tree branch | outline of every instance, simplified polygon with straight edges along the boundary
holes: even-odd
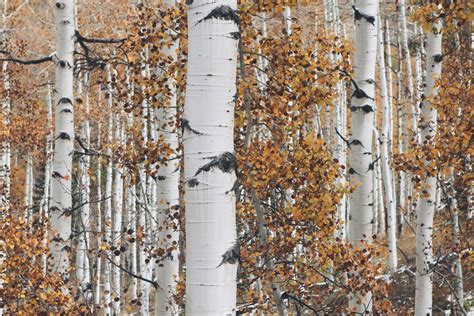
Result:
[[[51,56],[43,57],[38,59],[28,60],[24,60],[13,57],[12,57],[10,52],[4,51],[0,51],[0,54],[3,54],[9,56],[8,58],[1,58],[0,61],[3,61],[16,63],[26,65],[30,65],[39,64],[47,62],[53,61],[53,57]]]
[[[149,283],[153,285],[156,290],[161,289],[161,288],[156,281],[154,281],[147,279],[128,270],[117,264],[111,259],[107,256],[106,255],[107,260],[113,265],[118,268],[122,271],[128,274],[133,277],[138,279]]]

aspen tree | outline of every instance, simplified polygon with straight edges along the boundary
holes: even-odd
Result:
[[[430,173],[425,181],[422,195],[419,200],[418,204],[416,224],[416,281],[415,304],[415,315],[433,315],[432,299],[433,283],[432,279],[433,251],[433,223],[435,208],[437,185],[436,175]],[[433,140],[436,135],[437,123],[437,111],[431,104],[429,100],[437,95],[437,90],[435,82],[441,75],[441,63],[442,57],[441,46],[442,42],[441,21],[438,20],[433,23],[432,28],[427,32],[426,55],[426,80],[424,93],[426,97],[422,104],[420,125],[421,135],[421,140],[423,145],[429,145]]]
[[[389,249],[389,265],[392,273],[396,271],[397,267],[396,226],[396,207],[393,195],[394,191],[392,186],[393,184],[393,179],[392,168],[390,163],[389,146],[390,138],[389,134],[390,126],[390,105],[387,86],[387,82],[385,64],[385,57],[383,33],[383,26],[381,22],[379,26],[378,53],[379,74],[382,104],[382,131],[380,136],[381,148],[381,161],[383,176],[383,180],[385,203],[387,210],[387,230]]]
[[[203,0],[195,0],[188,5],[188,63],[186,100],[182,122],[183,127],[186,224],[186,313],[190,315],[222,315],[235,313],[236,303],[236,275],[238,260],[238,247],[236,235],[235,202],[235,193],[231,190],[235,181],[235,161],[233,139],[234,97],[236,90],[236,68],[240,18],[237,14],[237,0],[220,0],[210,3]]]
[[[156,307],[158,315],[175,315],[178,311],[178,307],[173,300],[176,290],[179,273],[179,224],[178,220],[179,216],[178,212],[179,208],[179,160],[175,158],[178,154],[177,113],[177,97],[176,84],[173,78],[168,78],[167,83],[170,93],[169,98],[165,98],[167,102],[163,107],[157,110],[158,124],[158,138],[162,140],[169,148],[170,152],[164,165],[161,165],[158,170],[157,183],[158,194],[157,199],[158,218],[157,218],[159,234],[158,235],[158,248],[165,250],[165,253],[156,266],[156,276],[161,288],[157,292]],[[172,45],[164,48],[163,52],[166,56],[170,56],[174,63],[177,58],[178,41],[173,41]],[[175,6],[175,0],[167,0],[163,3],[168,6]]]
[[[52,57],[55,64],[55,84],[56,98],[55,115],[56,119],[55,132],[55,142],[52,171],[51,194],[50,221],[51,230],[48,235],[51,241],[50,248],[51,255],[50,260],[50,270],[61,273],[67,280],[69,276],[70,261],[69,257],[71,250],[70,240],[71,236],[71,222],[72,194],[71,188],[72,178],[72,158],[74,147],[73,97],[73,72],[74,62],[73,58],[74,46],[74,0],[60,0],[55,3],[56,13],[57,47],[56,54]]]
[[[373,183],[372,174],[373,170],[372,151],[372,139],[374,112],[375,84],[375,64],[377,48],[377,27],[378,0],[360,0],[355,2],[354,10],[355,24],[355,35],[354,78],[352,79],[354,91],[351,98],[351,127],[349,159],[349,167],[350,183],[357,187],[349,197],[350,203],[348,230],[348,241],[356,245],[363,241],[370,241],[372,235],[373,209]],[[372,306],[371,292],[363,294],[359,293],[351,293],[349,300],[349,309],[359,313],[371,312]]]

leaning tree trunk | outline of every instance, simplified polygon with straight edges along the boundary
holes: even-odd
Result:
[[[51,241],[50,248],[51,253],[50,264],[52,271],[61,273],[68,280],[69,274],[71,243],[71,218],[72,196],[71,187],[72,179],[72,155],[74,147],[73,96],[73,69],[74,63],[73,59],[74,45],[74,0],[61,0],[56,3],[57,51],[53,59],[55,63],[55,78],[56,104],[55,115],[56,119],[55,130],[55,144],[52,171],[50,221],[50,231],[48,235]]]
[[[351,128],[349,164],[350,183],[357,188],[349,197],[350,203],[348,230],[348,241],[354,244],[358,244],[362,241],[370,241],[372,233],[373,211],[373,181],[372,177],[373,165],[371,158],[374,111],[375,83],[375,66],[377,46],[377,20],[378,4],[377,0],[357,0],[354,7],[355,15],[355,41],[354,76],[353,80],[354,90],[351,100],[351,123]],[[349,300],[349,307],[357,313],[371,312],[372,301],[371,294],[351,293]]]
[[[437,186],[436,175],[432,173],[427,175],[424,185],[426,186],[425,193],[419,200],[416,224],[416,283],[415,306],[415,315],[424,316],[433,314],[432,303],[432,290],[433,286],[432,281],[433,252],[432,245],[433,224]],[[430,99],[436,96],[437,92],[435,81],[441,76],[441,45],[442,41],[441,26],[441,22],[437,20],[427,34],[426,55],[426,82],[424,94],[426,98],[422,103],[420,126],[422,144],[429,146],[436,135],[437,119],[437,111],[430,103]]]
[[[188,56],[189,60],[187,77],[186,100],[182,122],[184,149],[185,201],[186,213],[186,315],[217,315],[234,314],[236,306],[236,275],[238,260],[238,248],[236,237],[235,196],[232,190],[235,180],[235,160],[233,139],[234,117],[234,96],[236,92],[236,63],[240,20],[236,13],[237,0],[219,0],[212,2],[201,0],[195,0],[188,8],[188,23],[189,27]]]

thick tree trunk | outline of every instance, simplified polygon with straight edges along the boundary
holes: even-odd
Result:
[[[415,305],[415,315],[420,316],[433,315],[432,300],[432,291],[433,287],[432,278],[433,252],[433,242],[432,238],[433,232],[433,225],[436,197],[437,183],[435,175],[428,175],[424,183],[426,194],[420,198],[418,205],[416,233],[416,282]],[[437,121],[437,110],[431,106],[429,99],[437,96],[437,89],[434,82],[441,76],[441,45],[442,41],[441,26],[441,22],[437,20],[427,34],[426,57],[426,83],[424,93],[427,99],[423,101],[422,105],[420,125],[422,144],[429,145],[433,140],[436,135]]]
[[[61,0],[56,3],[57,50],[54,59],[56,72],[55,73],[56,106],[55,113],[56,120],[55,133],[55,143],[52,173],[50,219],[50,231],[48,235],[51,241],[50,248],[51,255],[50,260],[50,267],[53,272],[59,272],[68,280],[69,275],[71,244],[71,220],[72,194],[71,188],[72,178],[72,153],[74,149],[73,94],[73,71],[74,63],[73,59],[74,43],[74,0]]]
[[[354,72],[354,92],[351,99],[351,105],[355,110],[351,112],[351,129],[349,163],[350,182],[356,189],[350,196],[350,209],[348,227],[348,241],[356,245],[361,241],[370,241],[372,233],[373,213],[373,183],[372,174],[373,170],[372,155],[372,134],[373,130],[375,87],[374,83],[375,77],[375,65],[377,46],[377,24],[378,2],[374,0],[357,0],[354,9],[371,19],[362,17],[355,20],[355,43]],[[371,312],[372,306],[371,292],[365,295],[358,293],[351,293],[349,300],[349,307],[356,312],[360,313]]]
[[[234,106],[233,101],[236,90],[236,70],[238,39],[239,25],[240,20],[237,16],[237,0],[219,0],[211,3],[203,0],[196,0],[189,6],[188,15],[189,29],[188,54],[189,60],[187,78],[186,101],[182,123],[184,130],[184,159],[186,226],[186,315],[214,315],[235,314],[236,296],[237,247],[235,209],[235,196],[232,190],[235,180],[235,160],[233,140],[234,116]]]

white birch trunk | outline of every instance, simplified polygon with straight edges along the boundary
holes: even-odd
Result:
[[[396,228],[396,207],[393,195],[394,191],[393,186],[393,177],[392,168],[390,162],[389,140],[390,138],[389,132],[390,128],[390,105],[387,86],[385,63],[384,41],[383,38],[382,26],[380,23],[379,28],[378,59],[379,67],[379,74],[383,115],[382,120],[382,131],[380,136],[381,148],[381,164],[383,175],[383,180],[385,199],[385,203],[387,211],[387,235],[389,250],[389,263],[391,273],[396,272],[397,266]]]
[[[289,35],[293,34],[292,33],[292,18],[291,9],[289,6],[285,6],[284,11],[284,17],[286,34]]]
[[[95,289],[95,294],[94,298],[96,307],[100,304],[104,287],[102,281],[103,268],[101,250],[100,250],[98,255],[96,259],[96,264],[95,277],[96,281],[94,291]],[[102,166],[100,157],[97,162],[96,177],[96,196],[98,201],[102,201],[103,197],[102,192]],[[103,227],[102,202],[98,202],[96,208],[97,206],[96,221],[96,230],[101,237],[103,233]],[[101,148],[101,124],[99,119],[97,126],[97,148]],[[101,86],[99,83],[98,88],[98,103],[100,106],[102,99],[102,95]],[[103,238],[99,237],[97,244],[100,249],[103,244]]]
[[[122,177],[123,173],[123,167],[118,163],[116,163],[113,181],[114,183],[114,188],[112,196],[113,211],[112,214],[112,243],[114,251],[113,256],[114,263],[112,266],[112,288],[115,295],[114,299],[113,310],[116,315],[120,315],[121,301],[121,271],[119,267],[121,264],[121,247],[122,223],[123,201],[123,181]],[[121,138],[121,123],[119,114],[116,114],[115,124],[116,132],[115,139],[120,142]]]
[[[8,68],[8,62],[3,62],[2,65],[3,81],[2,79],[3,87],[2,110],[3,125],[7,132],[5,133],[6,139],[2,141],[1,146],[0,187],[0,202],[5,203],[9,201],[10,191],[10,169],[11,151],[9,139],[10,114],[11,110],[10,89],[10,82]],[[0,42],[1,48],[6,50],[6,33],[8,25],[8,0],[3,0],[2,13],[2,29],[0,33]]]
[[[405,0],[400,0],[399,6],[400,10],[401,26],[402,40],[403,48],[405,55],[406,70],[407,82],[408,86],[406,87],[408,91],[409,96],[410,116],[410,123],[413,134],[418,141],[420,136],[417,127],[418,115],[415,102],[414,93],[414,87],[412,71],[411,62],[411,57],[409,48],[408,43],[408,35],[406,13],[406,9]]]
[[[158,109],[158,138],[168,145],[171,152],[167,162],[158,169],[157,180],[157,184],[158,194],[157,199],[158,219],[158,243],[157,247],[166,250],[165,254],[156,267],[156,277],[161,288],[157,291],[156,304],[157,315],[177,315],[179,308],[172,298],[176,293],[177,282],[179,278],[179,212],[179,181],[180,179],[178,153],[179,148],[177,129],[177,93],[174,79],[167,79],[167,83],[171,91],[171,95],[165,107]],[[178,43],[174,42],[170,47],[166,47],[163,52],[166,56],[170,56],[174,62],[177,58],[177,53]],[[175,0],[166,0],[165,4],[171,6],[175,6]]]
[[[27,154],[26,158],[25,173],[25,181],[24,194],[25,218],[28,222],[32,220],[32,215],[33,193],[34,182],[33,173],[33,163],[31,154]]]
[[[373,228],[374,234],[380,234],[383,236],[385,235],[386,227],[385,214],[383,197],[383,193],[382,174],[381,167],[379,161],[373,166],[374,192],[374,223]],[[380,139],[378,131],[375,123],[376,119],[374,122],[374,145],[375,153],[373,156],[374,161],[378,159],[381,155],[380,143]]]
[[[357,187],[350,197],[350,213],[348,225],[348,241],[357,245],[361,240],[370,241],[372,233],[373,213],[373,185],[371,165],[372,154],[365,154],[372,151],[372,136],[373,128],[375,88],[374,84],[375,74],[375,65],[377,46],[377,22],[378,2],[374,0],[357,0],[354,7],[365,15],[373,18],[375,22],[371,23],[365,18],[361,18],[355,21],[355,47],[354,70],[354,92],[351,99],[351,105],[354,109],[351,113],[351,135],[350,140],[351,146],[349,156],[349,171],[351,184]],[[359,313],[371,312],[372,306],[371,292],[364,295],[357,293],[351,293],[349,299],[349,308]]]
[[[398,132],[398,152],[401,154],[407,152],[408,136],[406,122],[406,108],[404,102],[402,67],[401,62],[399,62],[399,67],[396,74],[397,84],[397,94],[398,120],[398,124],[397,128]],[[399,186],[398,209],[399,234],[401,235],[403,232],[405,217],[404,212],[409,208],[406,207],[407,201],[407,173],[403,171],[399,171]],[[397,36],[398,46],[398,54],[399,58],[402,58],[402,51],[401,47],[400,36]]]
[[[71,216],[70,211],[72,204],[71,180],[72,176],[72,156],[74,148],[73,96],[73,71],[74,63],[73,59],[74,43],[74,0],[61,0],[56,3],[57,50],[54,59],[56,72],[55,73],[56,106],[55,113],[56,120],[55,129],[55,144],[52,171],[51,194],[50,223],[51,230],[48,235],[51,241],[50,248],[51,255],[50,264],[52,271],[61,273],[65,278],[69,279],[69,273],[71,245]]]
[[[236,68],[238,41],[232,35],[239,31],[237,15],[237,0],[219,0],[211,3],[203,0],[195,0],[188,10],[189,33],[188,52],[189,59],[187,78],[186,101],[182,124],[186,123],[183,137],[184,145],[184,155],[186,226],[186,315],[219,315],[234,314],[236,306],[236,275],[238,260],[235,253],[236,242],[235,195],[231,190],[236,179],[234,170],[235,162],[233,141],[234,113],[233,100],[236,90]],[[216,13],[224,15],[225,19],[217,17]],[[214,166],[205,167],[214,161]]]
[[[387,95],[388,103],[388,129],[387,138],[389,153],[394,153],[395,135],[394,123],[395,121],[393,95],[393,75],[392,56],[392,52],[390,32],[390,26],[388,17],[385,21],[385,45],[386,59],[385,59],[387,67],[386,68]],[[392,182],[392,199],[396,210],[397,202],[397,191],[396,187],[397,179],[393,162],[392,155],[389,155],[389,162],[391,166]]]
[[[88,251],[90,243],[91,218],[90,207],[90,178],[89,174],[90,164],[90,155],[87,154],[80,157],[79,166],[78,165],[80,179],[79,183],[80,187],[80,202],[82,206],[80,209],[80,219],[78,242],[76,250],[76,275],[78,280],[81,284],[81,291],[88,300],[91,294],[90,264],[89,260]],[[90,123],[87,117],[89,114],[89,98],[87,87],[84,93],[84,110],[86,117],[85,121],[80,125],[80,140],[86,148],[90,148]],[[83,83],[88,86],[88,77],[83,78],[79,78],[77,93],[80,96],[83,92]]]
[[[453,243],[454,250],[456,253],[456,257],[453,264],[454,268],[454,279],[455,291],[456,302],[455,311],[460,314],[465,313],[464,306],[464,295],[463,276],[461,256],[459,252],[459,248],[461,244],[461,240],[460,238],[461,234],[459,220],[459,214],[456,196],[455,195],[455,190],[453,189],[454,181],[453,171],[451,169],[450,178],[450,184],[449,186],[450,190],[448,200],[448,205],[452,213],[452,221]]]
[[[129,244],[129,249],[128,253],[130,261],[130,272],[136,275],[138,274],[137,257],[137,198],[136,183],[131,179],[133,175],[129,174],[128,178],[127,193],[127,201],[128,215],[127,222],[129,227],[132,231],[129,237],[135,241],[130,243]],[[134,86],[130,81],[130,72],[127,68],[126,75],[126,82],[128,89],[127,97],[130,105],[133,102]],[[129,292],[132,300],[137,299],[138,289],[138,280],[133,277],[130,280]],[[134,128],[134,113],[132,112],[128,114],[128,129],[131,130]],[[128,172],[131,173],[130,169]]]
[[[433,252],[433,241],[432,239],[437,183],[435,176],[428,176],[424,185],[426,185],[426,196],[420,198],[418,205],[416,233],[416,282],[415,305],[415,315],[420,316],[433,315],[432,300],[432,291],[433,287],[432,278]],[[426,78],[425,95],[427,99],[435,97],[438,93],[434,82],[441,76],[441,46],[442,38],[440,21],[436,21],[431,29],[427,34],[426,57],[426,69],[427,73]],[[436,109],[432,107],[428,100],[423,100],[420,124],[422,144],[427,144],[431,143],[436,135],[437,113]]]
[[[141,203],[140,211],[138,219],[138,227],[143,232],[138,255],[139,267],[140,274],[145,278],[150,278],[152,270],[146,247],[150,246],[149,237],[145,235],[150,232],[149,226],[151,223],[149,214],[152,204],[150,200],[149,183],[153,179],[146,174],[145,164],[142,162],[139,172],[139,199]],[[142,103],[142,124],[143,126],[141,132],[144,146],[146,146],[148,142],[148,131],[151,124],[151,111],[150,106],[146,99]],[[139,285],[141,300],[140,312],[144,315],[149,314],[150,302],[149,298],[150,290],[150,283],[140,280]],[[149,66],[147,63],[146,52],[144,50],[142,68],[142,76],[145,77],[149,75]],[[142,87],[143,91],[146,88]]]
[[[113,244],[112,221],[112,194],[113,172],[113,166],[111,158],[109,158],[106,165],[105,184],[105,197],[104,195],[105,203],[104,211],[105,225],[105,232],[106,240],[111,248]],[[112,89],[110,80],[111,76],[110,64],[106,64],[106,70],[108,98],[107,100],[109,113],[107,131],[107,141],[108,145],[106,151],[108,157],[112,157],[112,151],[110,145],[112,141],[113,121],[113,101],[111,93]],[[107,257],[104,268],[105,272],[105,308],[106,314],[111,315],[111,305],[113,297],[112,288],[112,265],[110,261],[113,255],[109,249],[106,253]]]

